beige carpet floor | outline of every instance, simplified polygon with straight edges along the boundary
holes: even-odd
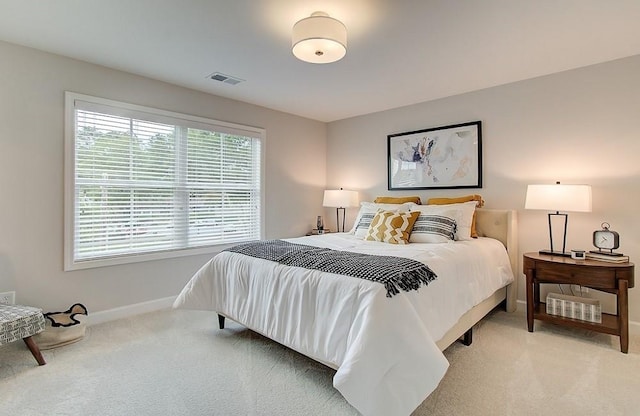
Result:
[[[75,415],[137,415],[354,415],[358,414],[331,385],[334,371],[231,322],[225,331],[217,330],[217,316],[210,312],[166,310],[89,327],[86,337],[78,343],[43,353],[48,365],[39,368],[22,342],[0,347],[0,415]],[[640,335],[632,336],[629,355],[620,353],[618,338],[536,322],[535,333],[527,333],[524,314],[496,311],[475,327],[472,347],[455,344],[444,353],[452,365],[435,392],[413,414],[417,416],[436,415],[640,415]]]

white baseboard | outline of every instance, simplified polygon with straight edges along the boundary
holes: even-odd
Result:
[[[130,317],[141,314],[169,308],[172,306],[177,296],[172,296],[170,297],[164,298],[116,308],[108,310],[91,313],[87,316],[87,325],[89,326],[124,318]]]
[[[629,333],[635,335],[640,334],[640,322],[630,320],[629,323]],[[517,300],[517,310],[519,311],[523,311],[526,315],[526,301],[522,300]]]
[[[98,312],[90,313],[87,318],[87,325],[94,325],[119,319],[164,309],[170,308],[177,297],[175,296],[163,298],[154,300]],[[629,321],[629,331],[633,334],[640,334],[640,322]],[[526,302],[518,299],[516,303],[518,311],[526,312]]]

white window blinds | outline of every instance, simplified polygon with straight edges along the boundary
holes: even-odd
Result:
[[[146,253],[161,253],[262,238],[261,169],[263,130],[178,114],[68,93],[67,106],[72,105],[73,129],[73,164],[73,209],[69,216],[72,220],[72,256],[68,256],[67,268],[82,268],[84,263],[107,259],[138,257]]]

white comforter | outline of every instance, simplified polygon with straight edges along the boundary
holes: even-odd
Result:
[[[342,233],[288,239],[292,242],[361,253],[407,257],[426,263],[437,274],[437,279],[418,291],[405,292],[388,299],[383,285],[362,279],[287,266],[230,252],[219,253],[196,273],[175,301],[174,307],[215,311],[295,350],[335,368],[334,387],[363,415],[408,415],[436,388],[446,371],[449,363],[435,344],[465,312],[514,279],[506,251],[499,241],[487,238],[439,244],[412,244],[401,246],[360,240],[349,234]]]

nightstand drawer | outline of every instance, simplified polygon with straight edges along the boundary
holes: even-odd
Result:
[[[536,264],[535,278],[542,282],[549,282],[581,285],[596,288],[607,288],[612,289],[616,288],[616,274],[615,270],[597,267],[590,267],[588,271],[584,269],[570,265],[541,263]]]

